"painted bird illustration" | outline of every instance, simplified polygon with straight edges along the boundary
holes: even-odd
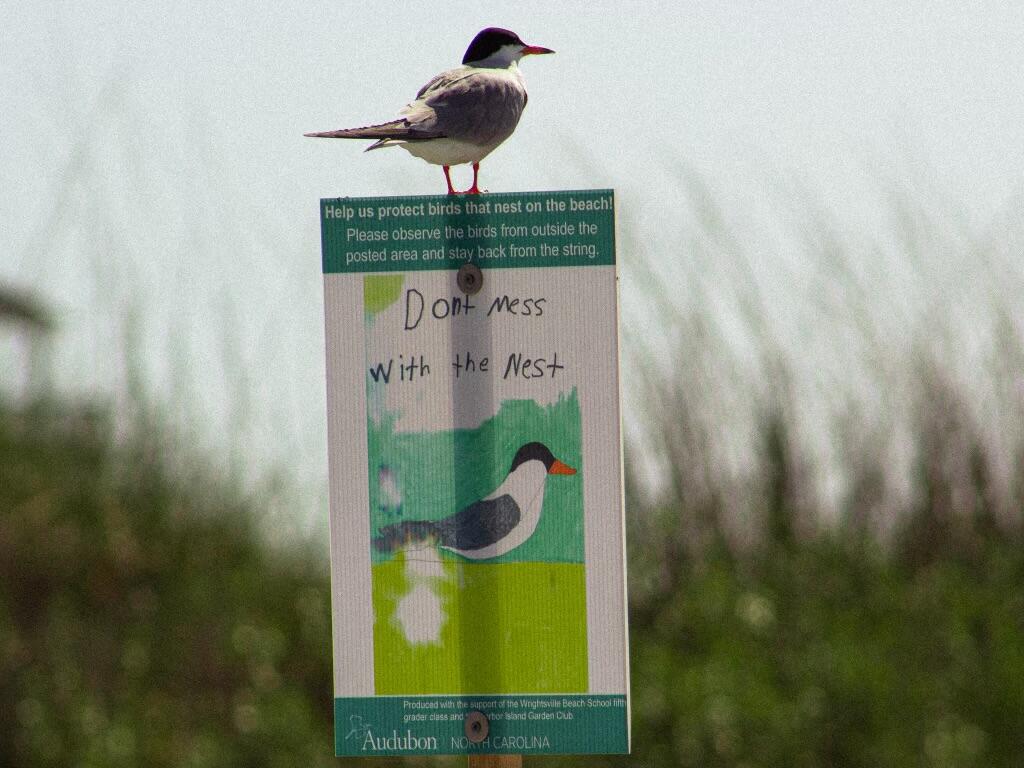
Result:
[[[480,162],[514,132],[527,102],[527,94],[518,63],[524,56],[554,53],[551,49],[525,44],[515,32],[491,26],[479,32],[468,47],[461,66],[441,73],[420,89],[414,101],[402,109],[398,119],[370,126],[304,134],[310,137],[364,139],[375,139],[366,151],[399,145],[411,154],[443,168],[449,194],[456,194],[449,171],[452,165],[473,164],[473,185],[465,194],[479,194],[478,178]]]
[[[488,559],[500,556],[518,547],[532,536],[540,520],[546,482],[549,475],[574,475],[576,470],[556,458],[547,446],[539,442],[531,442],[522,446],[516,453],[507,476],[493,493],[450,516],[436,521],[407,521],[383,527],[373,542],[375,549],[385,552],[395,551],[412,542],[431,541],[441,548],[474,560]]]

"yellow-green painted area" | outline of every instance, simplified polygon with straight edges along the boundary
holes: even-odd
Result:
[[[380,312],[387,308],[399,298],[404,279],[403,275],[369,275],[364,277],[364,311],[372,315]]]
[[[404,552],[389,561],[373,565],[375,688],[378,695],[537,693],[567,693],[588,691],[585,580],[584,564],[530,562],[483,564],[457,561],[433,562],[426,566]]]

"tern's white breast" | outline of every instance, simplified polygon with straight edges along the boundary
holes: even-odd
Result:
[[[479,162],[498,146],[497,144],[483,146],[448,138],[442,138],[415,142],[405,142],[400,145],[414,156],[423,159],[430,164],[452,166]]]

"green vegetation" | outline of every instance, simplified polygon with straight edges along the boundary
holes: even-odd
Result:
[[[841,531],[802,542],[773,537],[738,559],[720,550],[699,561],[663,562],[662,583],[633,603],[634,736],[649,765],[724,766],[1012,766],[1024,752],[1024,560],[1020,537],[991,531],[921,560],[918,545],[884,551],[874,542]],[[903,532],[907,541],[919,542],[925,531],[912,525]]]
[[[663,500],[654,507],[631,491],[634,758],[535,758],[530,765],[769,766],[1012,766],[1024,752],[1024,554],[1018,521],[994,520],[987,500],[983,460],[976,461],[976,485],[965,501],[972,516],[954,520],[942,515],[954,493],[938,474],[923,472],[920,500],[887,542],[856,525],[856,503],[843,524],[812,536],[797,534],[790,512],[803,504],[782,423],[765,422],[759,468],[769,534],[739,548],[718,528],[720,510]],[[276,545],[259,532],[260,506],[217,478],[179,469],[153,422],[115,439],[105,415],[86,407],[49,405],[0,412],[0,579],[0,764],[14,766],[240,766],[333,765],[328,574],[324,543]],[[695,536],[697,519],[708,528]],[[964,439],[956,429],[944,439]]]
[[[92,408],[47,404],[0,414],[0,766],[329,766],[331,684],[329,594],[323,556],[302,546],[279,549],[257,533],[261,510],[223,480],[179,469],[154,423],[139,423],[124,440],[114,439],[109,418]]]

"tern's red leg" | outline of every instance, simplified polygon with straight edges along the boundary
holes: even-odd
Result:
[[[479,162],[472,164],[474,174],[472,187],[466,191],[466,194],[480,194],[480,190],[478,186],[478,182]]]
[[[443,169],[446,178],[447,186],[447,193],[450,195],[458,194],[457,193],[452,184],[450,176],[450,166],[444,164]]]

